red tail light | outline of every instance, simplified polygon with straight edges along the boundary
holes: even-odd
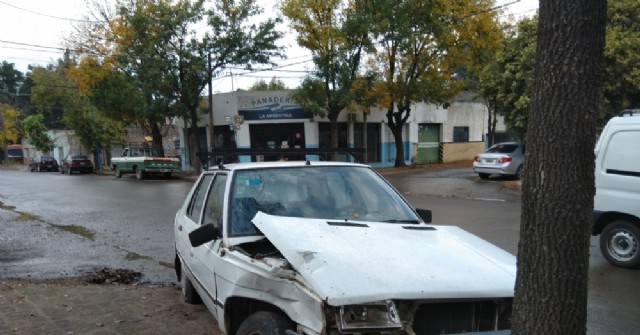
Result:
[[[480,159],[478,155],[477,154],[474,158],[475,163],[476,162],[480,162]]]
[[[504,163],[513,161],[512,160],[512,158],[507,156],[503,156],[505,157],[501,157],[498,161],[500,163]]]
[[[71,164],[73,166],[77,166],[78,164],[78,162],[76,161],[72,161]]]

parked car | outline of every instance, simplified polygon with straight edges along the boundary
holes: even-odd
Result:
[[[516,142],[504,142],[493,145],[484,152],[474,156],[473,167],[474,172],[478,174],[481,179],[486,179],[493,175],[513,176],[519,179],[522,177],[522,171],[524,166],[525,154],[525,147],[524,143]]]
[[[94,170],[93,163],[88,156],[84,155],[67,155],[62,161],[60,171],[61,174],[68,173],[70,176],[73,172],[88,173],[93,173]]]
[[[389,183],[369,166],[353,163],[317,161],[284,161],[219,165],[203,172],[174,217],[175,269],[186,302],[193,303],[202,300],[213,315],[222,333],[238,335],[295,334],[405,334],[418,335],[472,333],[509,334],[516,269],[515,256],[455,226],[431,224],[431,210],[413,208]]]
[[[58,171],[59,169],[58,163],[54,157],[50,156],[37,156],[30,162],[29,166],[30,172],[39,171],[37,172],[46,171]]]
[[[638,144],[640,140],[640,110],[626,110],[619,116],[612,118],[604,128],[595,148],[595,184],[596,188],[593,215],[594,220],[592,235],[600,235],[600,250],[609,263],[621,267],[636,268],[640,266],[640,148]]]

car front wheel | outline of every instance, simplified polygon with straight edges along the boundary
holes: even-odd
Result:
[[[117,166],[115,169],[115,176],[116,178],[120,178],[122,177],[122,173],[120,169]]]
[[[627,221],[619,220],[611,223],[605,227],[600,236],[600,248],[603,255],[611,264],[622,267],[633,268],[640,266],[640,229],[637,225]]]
[[[237,335],[284,335],[286,330],[294,328],[293,323],[288,318],[283,315],[276,313],[264,311],[260,311],[250,315],[240,326],[236,334]]]
[[[180,279],[183,297],[184,301],[190,304],[199,304],[202,302],[200,297],[195,289],[193,285],[186,275],[185,269],[182,265],[181,271],[181,275]]]

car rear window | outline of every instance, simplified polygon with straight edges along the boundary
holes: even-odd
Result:
[[[75,155],[71,157],[73,158],[71,159],[82,160],[88,160],[88,157],[84,155]]]
[[[44,161],[53,161],[54,159],[53,157],[49,156],[42,156],[41,160],[42,159]]]
[[[492,153],[511,153],[515,152],[519,145],[515,144],[498,144],[488,149],[487,152]]]

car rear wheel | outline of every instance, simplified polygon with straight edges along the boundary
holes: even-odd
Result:
[[[522,179],[523,166],[521,163],[520,167],[519,165],[516,171],[515,176],[518,180]]]
[[[482,179],[488,179],[490,175],[491,174],[483,173],[479,173],[479,177]]]
[[[627,221],[619,220],[611,223],[606,226],[602,232],[600,238],[600,248],[603,255],[611,264],[622,267],[634,268],[640,266],[640,229],[637,225]]]
[[[136,169],[136,178],[139,180],[143,180],[145,175],[143,171],[140,169]]]
[[[62,175],[63,174],[65,173],[65,169],[64,168],[60,168],[59,171]]]
[[[42,172],[41,166],[39,165],[38,164],[37,170],[38,172]]]
[[[252,314],[241,324],[236,334],[237,335],[284,335],[286,330],[295,328],[294,327],[293,323],[286,317],[284,315],[272,312],[260,311]]]
[[[185,267],[181,264],[181,275],[180,279],[182,290],[183,297],[184,301],[190,304],[199,304],[202,302],[200,297],[195,289],[193,285],[186,275]]]

